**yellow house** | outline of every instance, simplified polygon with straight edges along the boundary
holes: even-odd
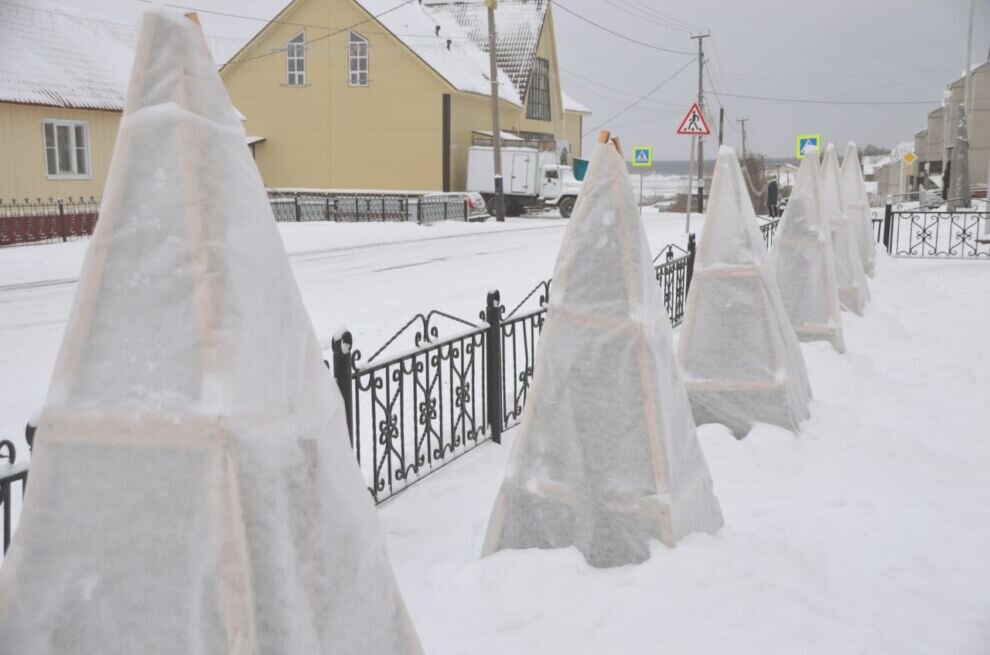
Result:
[[[90,197],[101,196],[123,107],[128,73],[133,50],[133,31],[108,22],[82,23],[73,17],[29,6],[0,3],[0,201]]]
[[[264,182],[271,187],[413,190],[464,190],[466,181],[467,151],[472,144],[491,140],[490,86],[486,8],[483,3],[449,2],[426,0],[398,4],[393,0],[293,0],[220,70],[232,100],[246,118],[246,127]],[[500,3],[496,12],[501,130],[567,160],[581,153],[582,118],[590,112],[564,94],[560,85],[552,10],[548,0],[516,0]]]

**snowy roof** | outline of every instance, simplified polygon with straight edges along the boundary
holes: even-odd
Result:
[[[0,101],[61,107],[123,111],[136,43],[136,29],[130,24],[70,13],[62,8],[47,8],[0,3]],[[232,46],[229,40],[206,38],[215,62],[225,60],[230,54]]]
[[[495,12],[497,31],[497,66],[507,74],[518,92],[520,99],[525,97],[543,26],[548,4],[548,0],[518,0],[514,2],[501,2]],[[462,27],[473,44],[487,56],[489,47],[488,40],[487,7],[481,2],[428,2],[427,7],[435,15],[445,15],[451,17]]]
[[[376,16],[379,23],[394,35],[455,88],[464,91],[486,95],[490,93],[489,63],[487,54],[476,46],[465,29],[456,20],[452,14],[444,11],[435,11],[417,2],[396,6],[395,0],[356,0],[370,15]],[[499,97],[520,106],[522,95],[518,93],[510,78],[500,69]]]
[[[133,28],[106,21],[81,20],[71,15],[29,7],[0,3],[0,101],[78,108],[86,108],[119,111],[123,109],[135,41]]]
[[[564,111],[569,111],[588,114],[592,113],[590,109],[564,92],[562,91]]]

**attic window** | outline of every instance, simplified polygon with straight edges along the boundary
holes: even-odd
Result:
[[[546,121],[551,121],[549,70],[549,60],[541,58],[536,58],[532,72],[527,94],[527,118]]]
[[[355,32],[349,32],[349,84],[352,86],[367,86],[369,81],[368,75],[369,65],[369,47],[368,40]]]
[[[91,178],[89,137],[87,122],[59,120],[44,120],[43,125],[46,171],[49,178]]]
[[[287,82],[288,86],[305,86],[306,82],[305,73],[305,32],[301,32],[288,41],[287,47]]]

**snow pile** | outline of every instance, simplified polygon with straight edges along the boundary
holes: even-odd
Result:
[[[874,231],[865,181],[861,171],[856,144],[849,142],[841,167],[841,189],[844,202],[844,210],[857,236],[862,265],[865,273],[872,277],[875,272],[876,255],[875,250],[876,239]]]
[[[682,369],[696,423],[723,423],[739,438],[745,436],[757,421],[774,424],[798,433],[800,422],[807,418],[810,387],[798,340],[786,314],[734,149],[724,146],[719,149],[706,216],[685,313],[685,323],[678,342],[678,359]]]
[[[836,275],[840,301],[845,308],[861,316],[869,297],[869,292],[861,258],[856,232],[852,222],[844,212],[839,165],[833,144],[829,144],[826,149],[821,171],[820,203],[823,219],[830,225],[833,245]]]
[[[830,226],[822,212],[820,198],[821,192],[818,156],[816,150],[808,152],[802,160],[795,184],[775,235],[771,258],[783,304],[798,338],[802,341],[826,340],[837,350],[844,353],[845,348]]]
[[[182,16],[154,11],[143,20],[125,114],[122,119],[99,224],[91,241],[39,428],[20,526],[0,573],[0,652],[86,654],[106,651],[203,655],[210,653],[421,653],[389,564],[374,509],[349,447],[341,400],[322,363],[321,352],[280,241],[259,174],[244,144],[244,133],[214,67],[199,28]]]
[[[585,184],[563,239],[555,270],[547,320],[537,350],[534,382],[504,480],[490,518],[483,553],[488,554],[504,549],[576,547],[592,566],[605,567],[642,562],[650,556],[651,538],[672,546],[688,532],[717,530],[723,522],[704,457],[698,443],[688,400],[674,357],[671,333],[644,232],[629,185],[624,160],[610,144],[597,145]]]

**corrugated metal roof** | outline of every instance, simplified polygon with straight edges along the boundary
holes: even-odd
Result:
[[[521,99],[525,97],[548,5],[548,0],[502,0],[495,12],[497,43],[497,65],[511,79]],[[450,15],[464,29],[474,45],[487,55],[489,50],[488,35],[487,8],[482,2],[433,2],[424,3],[433,13]]]
[[[134,33],[132,29],[102,21],[83,20],[61,13],[0,3],[0,101],[36,104],[61,107],[84,108],[119,111],[123,109],[134,46]]]

